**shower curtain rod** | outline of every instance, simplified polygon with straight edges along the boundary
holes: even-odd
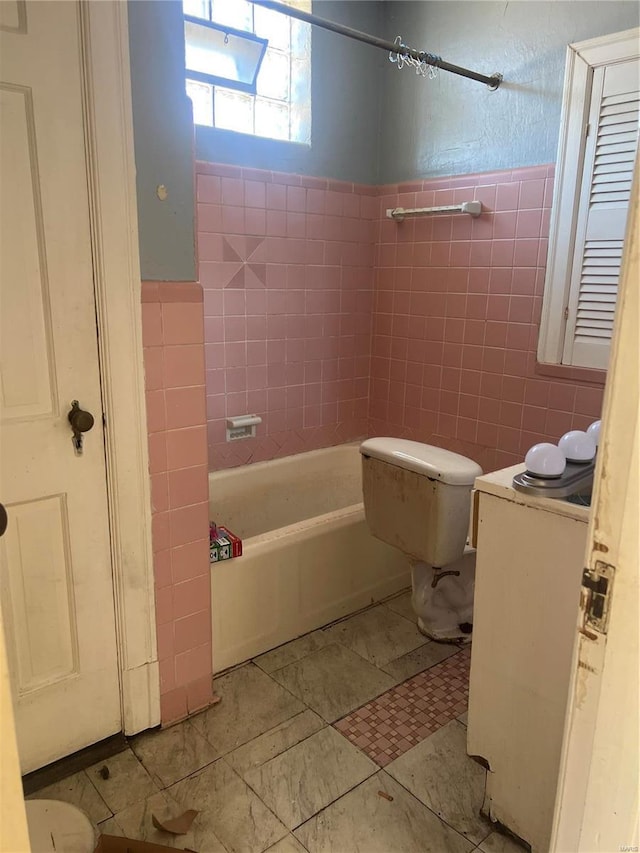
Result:
[[[497,90],[503,78],[501,74],[495,73],[489,76],[449,63],[434,55],[405,46],[401,47],[397,44],[303,11],[275,0],[249,0],[255,4],[276,11],[353,39],[402,56],[410,56],[419,61],[424,61],[428,64],[442,69],[451,73],[484,83],[492,90]]]

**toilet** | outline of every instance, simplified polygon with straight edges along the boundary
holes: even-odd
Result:
[[[482,469],[474,461],[445,449],[408,440],[382,437],[368,439],[361,444],[364,504],[366,520],[372,535],[402,551],[408,557],[412,572],[412,602],[420,631],[435,641],[465,643],[471,640],[475,570],[475,551],[467,545],[470,514],[470,496],[475,478],[482,474]]]
[[[80,809],[70,803],[47,799],[34,799],[25,801],[26,814],[29,836],[32,853],[84,853],[95,853],[97,839],[97,832],[90,820]]]

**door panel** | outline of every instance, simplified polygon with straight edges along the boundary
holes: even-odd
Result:
[[[92,248],[86,168],[78,4],[69,2],[0,3],[0,177],[2,186],[0,221],[0,497],[10,517],[7,532],[0,542],[0,582],[22,770],[28,772],[121,730],[121,720],[108,521],[103,427],[93,283]],[[83,455],[75,455],[67,414],[74,399],[95,416],[95,427],[85,435]]]
[[[23,695],[66,678],[79,675],[78,664],[78,642],[73,589],[73,576],[70,551],[68,515],[65,496],[59,495],[11,507],[11,535],[7,540],[6,555],[11,574],[9,609],[13,614],[14,682],[18,695]]]
[[[46,249],[44,243],[44,226],[40,196],[32,94],[29,88],[0,86],[0,106],[3,140],[0,150],[3,200],[0,209],[0,236],[3,256],[11,255],[11,264],[3,290],[2,313],[0,317],[0,344],[2,356],[2,382],[0,386],[0,402],[4,419],[10,421],[26,418],[51,416],[56,408],[51,335],[50,295],[46,272]]]

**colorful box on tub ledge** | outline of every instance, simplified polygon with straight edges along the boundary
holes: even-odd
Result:
[[[222,526],[218,526],[215,522],[210,522],[210,563],[218,562],[240,556],[242,555],[242,540],[226,528]]]

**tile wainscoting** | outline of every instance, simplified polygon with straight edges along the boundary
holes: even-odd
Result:
[[[373,321],[370,414],[370,433],[406,437],[443,446],[475,459],[487,471],[520,462],[529,446],[543,440],[557,441],[567,429],[583,429],[600,415],[605,375],[597,371],[585,371],[588,381],[576,381],[575,371],[555,376],[540,374],[536,354],[545,274],[554,166],[544,166],[382,187],[376,237],[375,300]],[[466,215],[440,215],[396,222],[385,217],[386,208],[449,205],[471,200],[482,201],[483,213],[477,219]]]
[[[543,166],[378,187],[198,162],[198,254],[204,291],[208,442],[211,468],[216,469],[288,455],[373,434],[409,437],[459,450],[489,469],[517,462],[534,441],[558,439],[569,428],[583,428],[600,414],[604,376],[597,371],[541,371],[535,356],[542,301],[554,167]],[[482,216],[440,215],[396,222],[385,218],[386,208],[453,204],[473,198],[482,202]],[[255,412],[264,419],[255,439],[227,444],[224,433],[226,416]]]
[[[165,726],[206,706],[212,702],[212,655],[208,526],[208,478],[205,406],[204,342],[202,288],[195,283],[143,281],[142,286],[142,314],[152,507],[153,544],[162,722]]]
[[[207,163],[197,163],[199,269],[204,292],[208,439],[212,470],[284,456],[348,441],[366,435],[368,418],[375,219],[378,212],[377,188],[356,184]],[[255,439],[225,444],[225,417],[250,413],[263,417]]]

